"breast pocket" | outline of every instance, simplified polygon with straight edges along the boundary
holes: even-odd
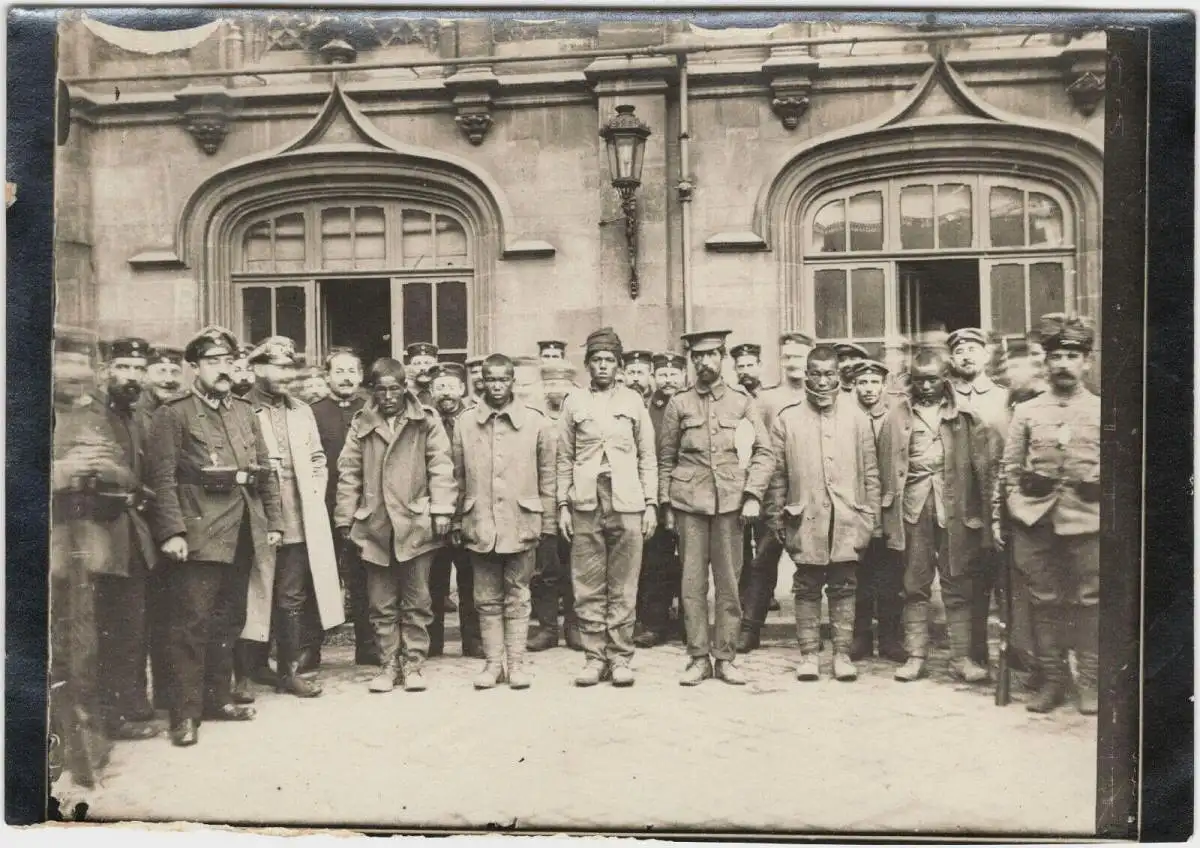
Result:
[[[708,449],[707,439],[705,438],[704,427],[706,422],[704,418],[696,415],[686,415],[680,419],[681,434],[680,441],[680,451],[687,453],[706,453]]]
[[[721,452],[736,452],[736,438],[738,427],[743,419],[735,417],[722,417],[717,420],[716,434],[714,441],[714,450]]]
[[[634,434],[636,422],[633,416],[627,412],[616,412],[613,417],[612,431],[610,435],[610,444],[620,451],[625,452],[630,452],[634,451],[635,439]]]

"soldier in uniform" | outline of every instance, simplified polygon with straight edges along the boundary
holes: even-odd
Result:
[[[484,658],[484,649],[480,633],[480,621],[473,602],[473,575],[470,557],[461,546],[452,544],[438,549],[435,553],[430,575],[430,585],[433,619],[429,627],[430,639],[429,657],[440,656],[444,653],[444,623],[450,591],[451,570],[453,569],[458,591],[458,609],[462,654],[466,657]],[[431,373],[432,378],[431,391],[434,405],[449,439],[453,445],[455,428],[465,408],[466,374],[463,366],[453,362],[439,364]]]
[[[623,368],[626,379],[626,386],[632,389],[640,394],[644,402],[648,404],[654,389],[652,376],[653,354],[649,351],[641,350],[626,351],[623,361]]]
[[[169,624],[169,597],[166,591],[166,569],[154,567],[147,577],[147,617],[144,653],[149,656],[153,685],[153,707],[165,711],[168,707],[168,665],[166,659]],[[161,405],[185,394],[182,384],[183,349],[158,344],[152,347],[148,355],[145,384],[141,396],[134,406],[134,414],[141,432],[149,436],[154,414]],[[145,680],[145,663],[140,663],[141,679]],[[155,545],[155,558],[162,559]]]
[[[903,565],[896,554],[887,547],[880,526],[860,558],[856,594],[856,609],[853,640],[850,655],[852,662],[874,656],[877,636],[879,656],[902,664],[907,658],[903,644],[902,610],[903,606]],[[868,417],[877,450],[880,443],[889,407],[885,391],[888,369],[883,363],[873,360],[863,360],[855,370],[855,392],[859,405]]]
[[[422,669],[429,647],[429,625],[433,617],[429,579],[435,551],[445,542],[457,501],[450,444],[436,410],[422,404],[408,385],[404,365],[391,358],[380,358],[370,368],[367,381],[373,398],[354,418],[339,463],[339,479],[334,522],[340,536],[358,546],[367,572],[369,615],[383,666],[367,686],[371,692],[391,692],[398,682],[410,693],[426,690]]]
[[[115,573],[110,527],[125,511],[126,499],[136,482],[120,451],[101,402],[96,401],[94,363],[99,341],[89,331],[59,325],[55,327],[53,367],[54,393],[51,476],[50,587],[50,686],[49,695],[52,769],[58,756],[78,784],[92,787],[112,748],[102,731],[97,688],[97,628],[95,614],[95,583],[97,576]]]
[[[909,394],[890,409],[879,448],[884,490],[884,531],[889,548],[904,556],[903,594],[906,664],[894,673],[897,680],[910,683],[924,675],[928,646],[928,611],[934,577],[938,576],[946,612],[951,672],[970,684],[988,679],[988,668],[970,658],[970,639],[972,584],[981,550],[991,547],[990,497],[1000,441],[974,410],[960,406],[957,393],[949,387],[946,361],[938,351],[921,350],[912,358],[909,375]]]
[[[332,394],[312,404],[312,409],[329,470],[325,498],[327,510],[332,519],[335,507],[338,479],[337,466],[353,417],[364,405],[367,398],[362,389],[363,371],[361,359],[354,351],[343,348],[334,350],[326,357],[325,368]],[[375,647],[373,631],[367,615],[366,574],[356,546],[344,542],[335,536],[338,553],[339,571],[348,596],[348,616],[353,626],[355,641],[355,665],[379,665],[379,657]]]
[[[785,548],[774,532],[760,532],[754,558],[749,561],[745,570],[749,572],[741,582],[740,591],[743,610],[743,619],[738,639],[738,651],[745,654],[760,646],[761,631],[769,611],[774,605],[779,563]],[[765,433],[769,433],[782,408],[804,399],[807,361],[807,357],[814,344],[812,338],[804,333],[794,331],[782,334],[780,341],[780,356],[783,379],[779,385],[760,389],[753,408],[757,426]]]
[[[639,583],[634,643],[638,648],[652,648],[667,641],[669,628],[669,614],[672,600],[681,594],[682,568],[676,549],[676,536],[660,523],[654,535],[644,543],[642,565]],[[686,377],[687,361],[683,355],[667,352],[653,355],[655,390],[648,401],[647,407],[657,446],[666,409],[670,399],[683,390]]]
[[[562,363],[565,359],[566,342],[558,340],[547,340],[543,341],[538,341],[539,355],[542,364]]]
[[[408,345],[406,349],[405,364],[408,384],[412,389],[420,403],[426,406],[432,406],[432,395],[431,391],[432,379],[431,372],[438,363],[439,348],[431,343],[420,342]]]
[[[880,489],[876,449],[870,423],[854,398],[839,391],[839,375],[835,349],[819,344],[808,354],[805,399],[782,408],[772,426],[772,453],[776,462],[768,493],[769,524],[797,565],[794,580],[795,614],[801,657],[796,670],[797,680],[819,680],[820,625],[822,590],[827,594],[833,639],[833,674],[838,680],[853,681],[858,671],[849,657],[855,612],[856,570],[861,551],[867,547],[879,521]]]
[[[239,397],[244,397],[254,388],[255,380],[254,372],[247,359],[255,346],[248,344],[242,344],[239,348],[237,357],[234,363],[232,376],[233,382],[232,393]]]
[[[1026,709],[1046,713],[1063,702],[1069,674],[1064,651],[1073,647],[1077,656],[1079,712],[1089,715],[1097,713],[1099,542],[1100,399],[1082,384],[1094,342],[1094,330],[1085,319],[1058,315],[1042,317],[1041,339],[1045,349],[1049,391],[1015,407],[1004,451],[1001,484],[1012,525],[1013,556],[1018,570],[1026,577],[1032,600],[1035,636],[1044,683]]]
[[[1009,401],[1006,390],[994,382],[985,371],[991,358],[985,332],[979,328],[966,327],[955,330],[947,338],[951,376],[950,383],[959,406],[976,412],[982,421],[995,432],[997,439],[1002,440],[1006,434],[1009,422]],[[978,561],[972,565],[971,632],[970,655],[974,662],[985,667],[989,664],[987,629],[991,598],[998,564],[996,552],[989,549],[980,553]]]
[[[272,565],[283,531],[278,481],[270,470],[268,449],[250,403],[231,394],[233,365],[238,343],[230,331],[211,325],[200,332],[185,348],[185,357],[196,372],[190,393],[161,407],[155,414],[149,442],[147,479],[155,494],[150,526],[164,556],[171,617],[168,653],[171,670],[171,740],[177,747],[196,744],[200,720],[249,720],[255,716],[253,708],[232,702],[233,645],[245,625],[248,584],[253,563]]]
[[[484,386],[482,376],[482,364],[485,357],[473,357],[466,360],[465,364],[469,394],[468,398],[471,405],[478,403],[482,397]]]
[[[259,423],[278,482],[281,502],[282,538],[271,564],[258,563],[251,573],[247,618],[242,639],[265,646],[273,631],[277,648],[277,691],[305,698],[321,695],[321,686],[301,676],[301,651],[304,640],[304,618],[309,602],[317,607],[316,629],[320,634],[343,623],[344,616],[331,527],[325,501],[328,473],[327,461],[311,407],[289,396],[297,377],[297,356],[292,339],[276,335],[261,342],[247,357],[256,377],[255,387],[247,396]]]
[[[737,587],[742,566],[742,532],[745,524],[760,519],[761,505],[771,473],[771,458],[760,429],[755,424],[748,393],[727,385],[721,376],[728,330],[689,333],[683,337],[696,375],[695,385],[671,398],[665,410],[660,436],[659,493],[665,528],[677,532],[683,573],[682,601],[689,662],[680,683],[691,687],[714,675],[729,684],[743,685],[746,679],[735,663],[737,639],[742,613]],[[748,471],[740,468],[736,439],[739,428],[753,431],[752,454]],[[715,589],[715,632],[710,641],[707,597],[710,571]]]
[[[865,360],[871,359],[871,354],[859,344],[848,342],[835,345],[836,350],[840,385],[842,391],[847,393],[854,392],[854,374],[859,363]]]
[[[657,525],[657,472],[653,428],[642,400],[635,392],[614,382],[622,357],[622,343],[611,327],[604,327],[590,334],[585,345],[585,363],[591,378],[590,387],[570,394],[559,424],[556,497],[560,533],[571,543],[571,566],[576,614],[587,659],[584,670],[574,681],[577,686],[593,686],[609,677],[615,686],[631,686],[635,679],[629,664],[634,648],[632,640],[643,540],[653,535]]]
[[[564,620],[563,630],[567,646],[575,650],[583,650],[574,613],[574,599],[570,569],[570,544],[556,533],[553,537],[542,537],[538,546],[535,572],[531,581],[532,611],[539,627],[528,643],[528,651],[537,652],[558,646],[560,632],[558,620],[561,606]],[[557,435],[557,426],[562,417],[567,398],[575,388],[575,368],[564,359],[552,359],[541,366],[540,376],[544,389],[544,411],[552,431]]]
[[[532,680],[523,666],[531,608],[529,584],[535,570],[538,543],[556,536],[554,516],[556,435],[552,424],[536,406],[521,404],[514,399],[515,363],[505,355],[493,354],[484,361],[485,393],[482,403],[460,415],[453,432],[453,457],[460,496],[453,543],[468,550],[475,575],[473,608],[478,608],[486,664],[473,681],[476,689],[489,689],[506,679],[511,689],[528,689]]]
[[[752,343],[742,343],[731,347],[730,354],[733,361],[738,384],[742,386],[751,397],[756,397],[763,387],[761,377],[762,368],[761,353],[761,345]]]
[[[121,450],[123,463],[132,476],[129,501],[110,526],[113,573],[97,576],[95,606],[99,638],[99,677],[107,734],[114,739],[143,739],[157,735],[157,729],[142,723],[154,718],[154,712],[148,700],[146,674],[147,580],[151,569],[157,564],[156,547],[144,515],[151,492],[144,484],[144,455],[147,433],[134,408],[141,395],[150,345],[142,338],[128,337],[112,341],[108,349],[107,378],[108,386],[106,410],[109,424]]]

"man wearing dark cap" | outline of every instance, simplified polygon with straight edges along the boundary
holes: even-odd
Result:
[[[563,631],[568,648],[583,650],[574,611],[574,600],[570,569],[570,544],[558,534],[552,537],[541,537],[537,548],[535,571],[530,583],[533,617],[538,623],[537,632],[529,639],[528,648],[531,652],[540,652],[557,646],[560,632],[559,623],[560,606],[564,614]],[[540,369],[545,404],[544,411],[551,424],[557,440],[557,424],[562,418],[567,398],[573,391],[577,391],[575,368],[566,359],[545,361]]]
[[[1070,674],[1065,652],[1073,647],[1077,656],[1079,711],[1087,716],[1097,712],[1099,554],[1100,399],[1082,383],[1095,342],[1092,324],[1079,316],[1044,316],[1041,323],[1049,391],[1015,407],[1004,451],[1000,481],[1012,527],[1013,556],[1017,569],[1027,577],[1032,601],[1034,628],[1043,684],[1026,709],[1047,713],[1063,702]],[[1004,543],[998,532],[996,543]]]
[[[550,363],[561,362],[565,360],[566,342],[558,340],[545,340],[537,342],[539,350],[539,356],[543,364]]]
[[[273,634],[277,645],[277,691],[305,698],[320,696],[322,687],[300,675],[301,654],[304,643],[304,620],[308,603],[315,601],[317,621],[314,629],[323,633],[343,623],[344,614],[331,527],[325,504],[328,468],[312,407],[290,396],[298,376],[298,358],[293,340],[277,335],[260,342],[247,356],[255,375],[255,387],[245,398],[252,406],[264,438],[279,487],[283,535],[271,564],[258,563],[251,573],[247,618],[242,638],[261,646],[262,653]],[[235,664],[235,673],[249,671]],[[236,694],[246,695],[243,687]]]
[[[738,651],[744,653],[757,649],[760,644],[762,628],[775,599],[780,559],[785,553],[783,544],[773,532],[759,532],[757,549],[753,558],[745,565],[748,572],[740,582],[740,595],[743,608],[743,618],[738,640]],[[813,339],[803,332],[789,331],[780,336],[780,366],[782,379],[778,385],[761,389],[752,408],[755,424],[768,434],[783,408],[804,399],[807,357],[813,346]]]
[[[571,565],[576,615],[587,660],[584,670],[575,680],[576,686],[592,686],[607,678],[616,686],[631,686],[635,679],[629,664],[632,657],[637,587],[644,539],[652,537],[657,525],[657,470],[653,426],[639,394],[614,382],[623,355],[621,340],[610,326],[591,332],[585,345],[585,364],[591,379],[589,388],[570,394],[560,421],[556,461],[558,521],[560,533],[572,544]]]
[[[186,394],[182,384],[183,349],[160,344],[152,347],[148,354],[146,376],[142,393],[134,407],[134,415],[143,434],[149,435],[154,414],[161,405]],[[166,592],[165,568],[154,568],[147,577],[147,619],[145,652],[149,655],[153,686],[153,704],[156,709],[167,709],[168,671],[165,654],[168,638],[169,616],[169,598]]]
[[[450,593],[451,570],[453,570],[458,590],[458,608],[462,654],[466,657],[483,658],[483,646],[481,641],[479,619],[474,606],[473,574],[468,553],[462,546],[448,545],[435,551],[430,574],[430,588],[433,616],[429,629],[430,638],[429,657],[441,656],[444,652],[445,617]],[[453,361],[436,365],[430,373],[432,401],[452,445],[457,422],[465,408],[466,372],[463,366]]]
[[[246,343],[239,346],[238,356],[234,363],[232,376],[233,382],[232,392],[237,396],[244,397],[254,388],[255,380],[254,372],[248,361],[248,357],[255,347]]]
[[[419,342],[408,345],[405,352],[405,363],[408,380],[420,402],[427,406],[432,404],[431,386],[432,382],[431,370],[438,364],[438,347],[431,343]]]
[[[97,685],[97,640],[95,585],[101,575],[117,574],[128,565],[114,563],[111,528],[125,511],[126,497],[136,485],[101,403],[96,400],[94,367],[98,345],[95,335],[84,329],[59,325],[54,330],[50,553],[50,731],[60,740],[62,763],[78,784],[92,787],[111,747],[103,733]]]
[[[742,343],[732,347],[730,352],[738,382],[752,397],[756,397],[762,387],[761,372],[762,372],[761,345],[750,343]]]
[[[639,648],[652,648],[667,641],[669,628],[669,613],[672,600],[681,594],[682,567],[676,550],[676,537],[660,523],[654,535],[644,543],[642,567],[639,583],[634,643]],[[648,402],[648,410],[657,443],[666,409],[670,399],[683,390],[686,377],[687,361],[681,354],[667,352],[654,354],[653,361],[656,388]]]
[[[96,577],[96,615],[99,632],[99,668],[102,703],[110,739],[142,739],[157,735],[157,729],[140,723],[152,719],[154,714],[147,697],[146,664],[146,594],[148,574],[157,563],[156,548],[145,515],[151,492],[144,484],[144,464],[147,434],[133,408],[141,396],[150,344],[139,337],[118,338],[108,346],[107,377],[107,418],[122,453],[123,463],[132,476],[131,497],[110,526],[113,573]]]
[[[623,360],[623,368],[627,386],[640,394],[647,404],[653,391],[652,367],[653,355],[650,351],[642,350],[626,351]]]
[[[894,662],[903,663],[907,658],[903,645],[902,611],[903,607],[903,565],[896,553],[888,549],[881,527],[877,527],[868,546],[861,554],[858,572],[853,639],[850,652],[851,661],[855,661],[876,655],[876,638],[879,656]],[[869,419],[877,451],[879,446],[889,408],[885,387],[889,371],[883,363],[873,360],[862,360],[854,369],[855,393],[860,407]]]
[[[864,360],[870,359],[871,355],[863,346],[852,342],[843,342],[835,345],[837,356],[840,383],[842,391],[848,393],[854,391],[854,374],[856,366]]]
[[[233,646],[245,623],[251,565],[272,566],[283,529],[278,480],[271,471],[268,449],[251,404],[231,394],[233,365],[238,351],[234,335],[221,327],[208,326],[187,344],[184,355],[196,373],[190,393],[161,407],[154,415],[147,458],[147,480],[155,495],[150,527],[165,559],[171,621],[168,651],[172,742],[180,747],[196,744],[200,720],[249,720],[255,716],[252,708],[232,702]]]
[[[771,456],[752,415],[752,399],[742,390],[727,386],[721,376],[728,330],[689,333],[683,336],[697,378],[694,386],[674,396],[666,407],[660,436],[659,499],[663,506],[663,526],[677,532],[683,573],[682,601],[689,662],[680,683],[692,687],[713,676],[733,685],[745,684],[745,677],[736,664],[736,644],[742,613],[738,590],[742,561],[742,531],[745,524],[760,519],[762,502],[771,473]],[[738,454],[738,428],[751,433],[751,456],[748,469],[742,469]],[[710,640],[707,596],[710,571],[715,589],[715,633]]]

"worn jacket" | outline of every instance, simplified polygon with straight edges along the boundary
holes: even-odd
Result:
[[[358,394],[348,400],[343,401],[331,395],[312,404],[311,408],[316,421],[318,431],[329,469],[325,495],[326,505],[331,516],[335,508],[338,477],[336,469],[354,415],[365,405],[366,395]]]
[[[344,609],[331,527],[324,500],[328,469],[316,422],[311,406],[289,398],[286,402],[287,448],[291,458],[291,473],[299,493],[301,520],[315,599],[322,629],[329,630],[344,622]],[[260,563],[253,569],[248,589],[247,616],[241,638],[261,642],[269,641],[276,564],[273,560],[269,565]],[[279,473],[283,434],[274,431],[269,413],[264,407],[265,396],[255,388],[246,397],[253,407],[267,447],[272,467]],[[292,485],[293,481],[280,479],[280,485]]]
[[[949,561],[941,565],[949,576],[959,576],[965,573],[981,548],[990,548],[992,544],[990,499],[996,463],[999,457],[999,440],[992,429],[972,410],[960,407],[951,392],[942,410],[939,421],[944,454],[943,495]],[[909,477],[910,448],[914,411],[908,395],[898,398],[888,413],[879,448],[883,492],[882,497],[884,535],[891,550],[905,550],[907,538],[903,509],[905,492]]]
[[[736,389],[719,380],[709,390],[695,386],[675,395],[667,405],[660,436],[659,499],[673,508],[694,514],[717,515],[740,510],[745,495],[763,500],[770,478],[773,462],[763,434],[752,418],[751,409],[753,401],[740,387]],[[752,444],[748,468],[738,461],[738,430],[747,433]]]
[[[1048,391],[1015,407],[1005,446],[1001,474],[1009,516],[1018,523],[1030,527],[1048,515],[1057,535],[1079,535],[1099,532],[1099,502],[1082,498],[1076,485],[1080,483],[1098,486],[1100,470],[1100,398],[1083,386],[1072,397],[1064,399]],[[1041,496],[1025,495],[1020,484],[1023,472],[1031,472],[1053,481],[1051,492]]]
[[[402,564],[444,545],[433,533],[431,515],[453,516],[458,502],[449,440],[435,410],[421,403],[410,390],[397,417],[394,433],[371,401],[355,416],[338,464],[339,476],[334,523],[336,527],[350,527],[350,539],[361,548],[363,558],[376,565],[387,566],[394,560]]]
[[[116,491],[129,490],[136,482],[125,462],[101,402],[91,396],[84,396],[75,403],[55,403],[52,435],[50,561],[50,572],[58,577],[82,571],[95,574],[125,574],[128,561],[118,561],[113,554],[112,534],[113,520],[100,520],[89,509],[77,513],[67,507],[67,501],[86,487],[85,480],[73,478],[61,461],[80,447],[99,448],[103,459],[94,470],[94,481]]]
[[[456,420],[453,441],[453,458],[459,490],[458,521],[466,549],[480,553],[514,554],[533,548],[543,535],[555,535],[556,435],[553,424],[538,408],[514,401],[497,412],[485,403],[463,411]]]
[[[974,412],[982,422],[997,432],[1002,439],[1006,433],[1010,414],[1008,390],[1000,386],[985,375],[981,375],[971,382],[958,379],[949,381],[954,394],[957,406]]]
[[[875,444],[868,419],[853,397],[841,392],[831,408],[818,410],[807,399],[783,408],[772,427],[772,448],[775,464],[767,497],[767,525],[775,532],[783,531],[785,548],[797,565],[821,565],[857,561],[860,551],[868,545],[880,517],[880,483]]]
[[[274,565],[274,549],[267,541],[267,533],[282,528],[278,483],[273,475],[263,475],[228,491],[206,491],[201,484],[201,469],[212,466],[244,469],[269,467],[269,455],[251,405],[246,400],[231,395],[215,404],[193,392],[162,405],[154,415],[147,454],[147,483],[156,493],[150,522],[157,544],[174,536],[185,535],[191,561],[233,563],[242,522],[248,519],[256,561],[261,567]]]
[[[605,405],[595,392],[584,390],[571,393],[564,402],[563,412],[558,424],[556,506],[568,505],[583,512],[595,510],[598,504],[596,483],[604,454],[610,465],[614,510],[624,513],[643,512],[647,506],[657,505],[658,473],[653,427],[641,396],[629,388],[617,385],[609,390],[607,401],[608,415],[604,411]]]
[[[157,562],[157,549],[146,516],[151,506],[150,490],[145,484],[145,452],[147,433],[144,429],[144,418],[134,410],[122,411],[110,402],[107,407],[107,418],[116,440],[122,451],[125,465],[132,475],[131,491],[136,497],[111,527],[114,572],[128,575],[136,559],[140,559],[143,568],[153,568]]]

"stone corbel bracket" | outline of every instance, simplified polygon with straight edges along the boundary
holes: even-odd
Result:
[[[208,155],[213,155],[219,150],[230,128],[235,111],[236,99],[222,86],[189,86],[175,95],[184,128],[191,134],[200,148]]]
[[[819,61],[803,52],[785,52],[789,48],[779,48],[763,63],[762,70],[767,77],[771,92],[771,109],[781,121],[784,128],[790,131],[796,129],[810,105],[813,80],[819,68]]]
[[[500,81],[489,66],[472,66],[464,67],[445,80],[445,86],[451,92],[456,112],[455,122],[470,143],[477,146],[481,144],[492,124],[493,97],[500,87]]]
[[[1076,110],[1085,117],[1090,117],[1105,98],[1106,82],[1106,66],[1107,58],[1104,50],[1081,39],[1068,45],[1062,51],[1061,58],[1065,90]]]

